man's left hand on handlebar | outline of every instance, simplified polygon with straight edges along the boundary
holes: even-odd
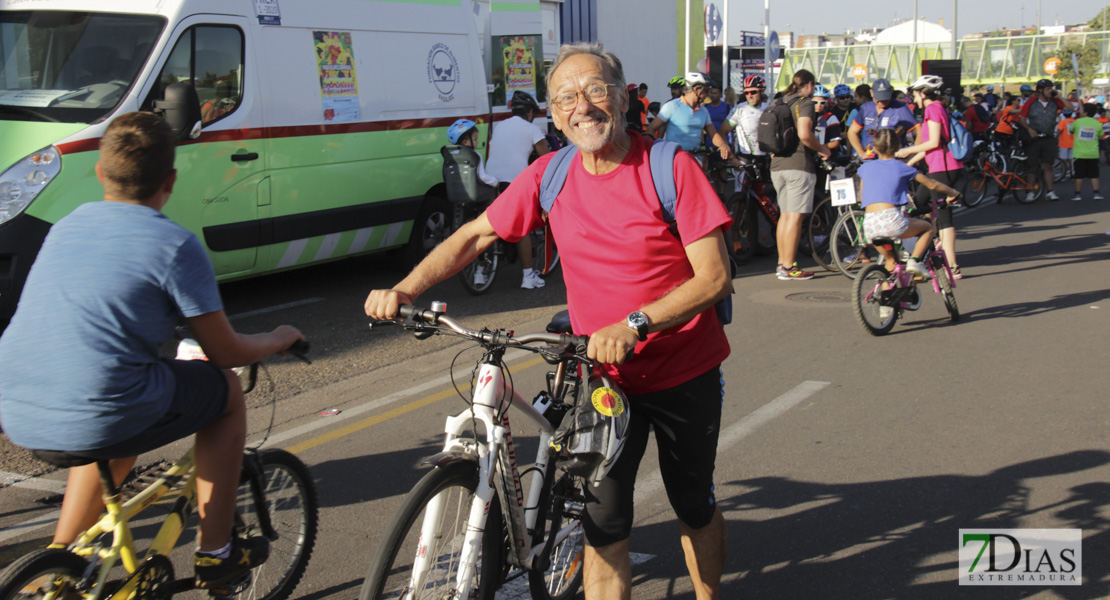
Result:
[[[364,308],[366,313],[370,318],[380,320],[389,320],[396,319],[400,305],[413,305],[413,299],[407,293],[394,289],[388,290],[372,290],[365,301]]]
[[[588,358],[603,364],[618,365],[626,361],[632,353],[638,340],[636,332],[623,322],[604,327],[590,336],[587,354]]]

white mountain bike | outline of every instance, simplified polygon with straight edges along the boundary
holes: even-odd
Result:
[[[491,599],[504,582],[527,574],[533,599],[572,599],[581,585],[584,535],[580,520],[584,507],[582,480],[555,469],[550,440],[575,400],[577,388],[588,380],[578,370],[592,368],[586,356],[587,337],[569,335],[569,323],[557,316],[546,333],[516,334],[505,330],[470,330],[445,315],[446,305],[435,301],[430,310],[402,306],[403,326],[422,339],[436,335],[454,335],[472,340],[486,350],[475,370],[468,410],[446,419],[444,450],[420,463],[435,467],[412,488],[379,546],[361,590],[360,600],[397,599]],[[547,386],[530,403],[516,391],[502,358],[508,348],[519,348],[540,354],[556,368],[547,374]],[[512,407],[540,432],[534,465],[519,472],[508,410]]]

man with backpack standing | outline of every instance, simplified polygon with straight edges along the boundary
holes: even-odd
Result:
[[[818,140],[815,134],[816,114],[812,98],[817,86],[812,72],[803,69],[796,72],[783,97],[773,103],[763,114],[759,122],[758,139],[761,148],[772,153],[771,166],[772,183],[776,191],[780,212],[776,233],[779,259],[775,275],[781,280],[809,280],[814,273],[801,270],[795,259],[805,215],[812,212],[816,182],[816,155],[828,160],[831,155],[830,149]]]
[[[1053,167],[1058,151],[1054,135],[1058,117],[1061,111],[1073,109],[1069,100],[1059,98],[1052,82],[1047,79],[1041,79],[1036,84],[1036,93],[1024,103],[1021,110],[1020,123],[1031,139],[1027,148],[1028,159],[1037,161],[1041,163],[1048,192],[1046,196],[1050,201],[1058,201],[1059,197],[1054,190],[1052,184],[1054,180]]]
[[[599,363],[629,396],[629,434],[619,458],[599,485],[587,487],[582,523],[587,543],[582,564],[586,600],[628,600],[631,596],[631,567],[628,539],[633,526],[634,481],[653,424],[667,496],[678,517],[684,553],[697,599],[717,599],[727,548],[727,527],[714,498],[713,478],[723,396],[720,363],[729,355],[729,344],[713,307],[733,289],[723,234],[732,222],[694,158],[667,142],[655,142],[625,129],[623,119],[629,99],[620,60],[597,44],[563,45],[547,75],[552,121],[574,146],[537,160],[481,215],[444,241],[392,290],[372,290],[364,305],[366,314],[376,319],[395,318],[399,307],[463,268],[498,237],[514,241],[547,222],[559,244],[573,333],[590,335],[587,356]],[[660,218],[663,194],[673,195],[673,219]],[[553,199],[550,182],[561,170],[563,179]],[[657,183],[668,178],[669,190]]]

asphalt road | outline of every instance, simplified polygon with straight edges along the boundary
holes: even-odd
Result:
[[[716,477],[719,504],[728,520],[730,545],[722,598],[1105,598],[1110,592],[1110,443],[1107,437],[1105,344],[1110,297],[1105,259],[1110,258],[1110,221],[1105,202],[991,204],[958,214],[959,261],[966,276],[955,291],[964,318],[951,325],[940,297],[931,294],[883,339],[867,335],[851,314],[849,279],[824,271],[809,282],[782,282],[771,276],[774,258],[756,258],[736,278],[735,322],[727,328],[733,351],[725,364],[726,398]],[[264,401],[277,398],[273,444],[296,452],[311,468],[321,500],[321,535],[307,577],[293,597],[318,600],[355,597],[380,534],[407,491],[423,472],[413,463],[438,449],[444,417],[464,409],[444,375],[463,346],[447,339],[416,340],[397,329],[369,329],[360,307],[368,289],[391,284],[404,274],[389,257],[355,260],[223,286],[226,306],[240,331],[259,331],[287,322],[301,327],[313,342],[311,366],[280,358],[269,362],[274,387],[252,397],[251,438],[260,439],[271,418]],[[956,584],[959,528],[1082,528],[1084,585],[1052,587],[969,587]],[[692,598],[672,513],[658,484],[652,449],[640,469],[633,547],[634,598]],[[447,300],[450,314],[469,325],[539,330],[562,304],[565,292],[557,275],[543,290],[519,290],[516,266],[485,297],[469,297],[455,280],[443,283],[420,300]],[[0,565],[44,540],[50,528],[26,525],[51,513],[61,473],[49,473],[0,490]],[[515,361],[514,382],[529,396],[541,383],[544,369],[524,358]],[[18,452],[5,451],[1,471],[36,474]],[[477,356],[472,351],[459,358],[458,377],[465,377]]]

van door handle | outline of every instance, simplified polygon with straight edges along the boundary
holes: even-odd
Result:
[[[234,154],[230,157],[233,162],[242,162],[255,160],[259,158],[258,153],[252,152],[248,153]]]

